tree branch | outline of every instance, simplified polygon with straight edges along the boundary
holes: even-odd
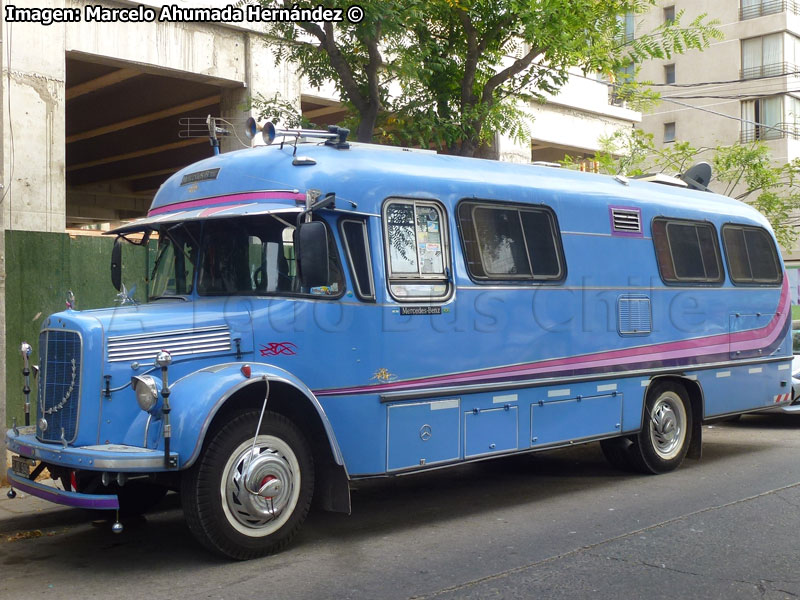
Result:
[[[484,86],[481,101],[488,106],[493,106],[494,102],[494,93],[495,89],[509,79],[513,77],[529,67],[535,58],[542,54],[543,50],[538,47],[532,47],[526,55],[518,59],[506,68],[500,71],[490,78]]]
[[[383,63],[383,60],[379,49],[377,40],[380,39],[380,24],[376,29],[376,33],[374,37],[366,41],[368,51],[369,59],[366,72],[368,83],[369,103],[374,105],[376,113],[380,108],[381,104],[380,95],[380,88],[378,74],[379,70]]]
[[[466,106],[471,106],[475,103],[476,99],[474,92],[474,86],[479,56],[479,51],[476,36],[476,32],[469,15],[465,10],[459,9],[456,12],[465,33],[467,44],[467,53],[465,58],[464,73],[461,83],[461,99],[462,111]]]

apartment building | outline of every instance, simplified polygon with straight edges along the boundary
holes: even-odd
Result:
[[[691,142],[695,147],[707,147],[759,140],[766,144],[776,162],[784,163],[800,157],[800,3],[790,0],[663,0],[647,14],[637,18],[636,28],[647,32],[684,11],[680,23],[687,24],[701,13],[717,20],[725,37],[701,52],[693,51],[664,60],[651,60],[641,65],[640,79],[654,82],[663,99],[661,104],[642,117],[641,129],[653,134],[656,144],[667,145],[678,140]],[[800,247],[783,250],[789,267],[800,267]],[[798,271],[789,274],[796,285]]]

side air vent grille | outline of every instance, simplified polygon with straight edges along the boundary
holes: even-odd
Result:
[[[612,234],[619,235],[642,236],[641,216],[641,212],[639,208],[625,207],[609,207],[610,213],[612,229]]]
[[[108,338],[108,362],[116,362],[140,360],[154,360],[159,351],[166,350],[173,356],[190,355],[226,351],[231,350],[231,340],[230,331],[227,326],[216,326],[212,327],[168,331],[156,334],[121,336]]]
[[[652,320],[650,300],[648,296],[630,295],[626,295],[618,297],[618,330],[621,335],[646,335],[650,333],[652,329]]]

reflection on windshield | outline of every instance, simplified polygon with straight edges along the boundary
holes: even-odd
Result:
[[[287,294],[338,295],[343,288],[343,278],[334,241],[329,235],[330,251],[330,280],[327,285],[310,288],[304,287],[298,275],[294,244],[294,213],[285,218],[275,215],[255,217],[209,220],[204,223],[202,249],[198,265],[197,290],[200,295],[265,294]]]
[[[333,237],[329,234],[329,266],[330,280],[326,285],[310,288],[303,286],[297,270],[294,243],[294,221],[297,216],[293,213],[284,216],[269,215],[197,221],[162,227],[158,232],[159,237],[156,261],[152,272],[150,299],[187,297],[192,294],[194,284],[199,295],[232,295],[236,294],[269,295],[273,294],[290,295],[296,294],[324,296],[337,296],[344,289],[342,271]]]
[[[160,230],[156,261],[152,273],[150,299],[174,296],[179,297],[191,294],[200,233],[200,223],[189,223],[170,226]]]

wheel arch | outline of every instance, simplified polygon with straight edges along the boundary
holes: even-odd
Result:
[[[691,376],[676,374],[651,377],[645,394],[650,394],[654,383],[671,382],[682,386],[688,395],[692,416],[692,428],[690,444],[686,456],[692,459],[700,459],[702,454],[702,429],[705,398],[701,383]],[[644,425],[644,414],[646,402],[642,402],[642,424]]]
[[[192,376],[182,378],[173,385],[173,397],[177,400],[180,392],[201,393],[210,401],[201,427],[185,428],[184,433],[191,435],[191,429],[198,429],[191,453],[180,467],[189,468],[197,460],[211,432],[215,431],[237,414],[250,410],[261,411],[266,393],[266,381],[270,382],[267,409],[287,417],[302,431],[311,447],[316,471],[315,497],[323,509],[350,514],[349,476],[337,441],[331,425],[323,408],[312,391],[293,375],[272,365],[242,362],[223,365],[214,368],[212,372],[216,376],[210,381],[218,383],[209,387],[208,377],[201,375],[210,371],[201,371],[194,375],[199,376],[198,381],[192,381]],[[240,369],[245,365],[250,365],[251,373],[250,378],[245,378]]]

